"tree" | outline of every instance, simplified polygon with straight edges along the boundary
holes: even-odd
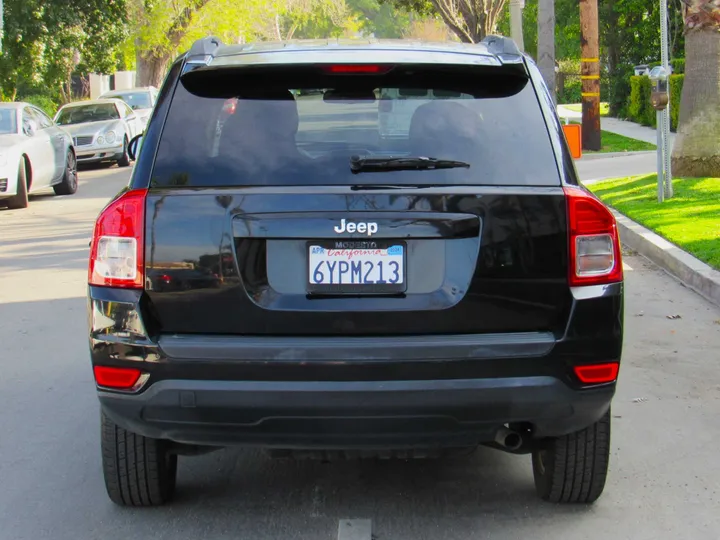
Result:
[[[462,41],[468,43],[476,43],[480,41],[487,35],[496,33],[499,20],[507,0],[383,0],[392,3],[397,7],[403,8],[421,15],[438,14],[451,31]]]
[[[171,62],[176,55],[189,48],[196,39],[209,35],[216,35],[227,43],[240,43],[260,38],[280,40],[303,37],[308,38],[335,36],[343,33],[349,14],[344,0],[219,0],[177,0],[170,2],[163,0],[130,0],[129,18],[133,23],[132,35],[136,50],[136,85],[141,86],[159,86]]]
[[[341,36],[349,25],[350,12],[344,0],[284,0],[271,7],[271,15],[263,26],[260,32],[263,37],[274,40],[307,39],[314,39],[336,37]]]
[[[258,0],[178,0],[171,2],[163,0],[129,0],[128,18],[131,22],[132,39],[136,49],[136,85],[141,86],[160,86],[167,70],[175,55],[188,48],[195,39],[212,34],[217,36],[227,42],[241,42],[257,34],[257,21],[266,21],[274,5]]]
[[[694,177],[720,177],[720,91],[720,7],[720,1],[688,0],[685,8],[686,50],[685,81],[683,87],[678,130],[672,155],[672,170],[674,175]]]
[[[382,3],[378,0],[345,0],[358,26],[359,33],[366,36],[372,35],[378,38],[392,39],[404,37],[410,28],[411,22],[411,15],[407,9],[388,3]]]
[[[549,89],[554,100],[556,96],[555,51],[555,37],[556,17],[555,4],[554,0],[539,0],[538,7],[538,33],[537,58],[538,66]]]
[[[4,0],[4,19],[3,52],[0,58],[0,81],[4,98],[14,99],[21,88],[27,91],[38,90],[70,100],[70,74],[77,68],[102,72],[110,71],[115,61],[115,46],[123,40],[125,33],[124,13],[126,8],[123,0]]]

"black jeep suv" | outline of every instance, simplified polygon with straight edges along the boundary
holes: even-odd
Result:
[[[145,135],[130,146],[139,156],[129,185],[107,205],[96,220],[89,265],[90,352],[102,411],[102,459],[108,494],[117,504],[143,506],[166,503],[175,489],[177,457],[233,445],[261,447],[284,454],[306,451],[415,456],[486,444],[511,452],[531,454],[538,494],[548,501],[589,503],[604,489],[610,448],[610,408],[622,355],[623,277],[618,231],[612,213],[580,185],[553,102],[535,64],[508,39],[492,36],[475,45],[367,41],[223,46],[215,37],[201,40],[171,66]]]

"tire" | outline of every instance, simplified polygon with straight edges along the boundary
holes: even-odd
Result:
[[[609,461],[611,427],[609,410],[598,422],[583,430],[561,437],[549,439],[542,442],[540,447],[533,452],[532,461],[535,484],[538,495],[544,500],[556,503],[582,503],[589,504],[595,502],[601,495],[605,485]]]
[[[16,195],[6,200],[7,208],[10,209],[20,209],[27,208],[29,203],[28,196],[28,192],[27,177],[24,159],[21,159],[19,165],[17,183],[17,190]]]
[[[130,157],[128,151],[128,140],[125,136],[123,146],[123,153],[121,158],[117,162],[119,167],[126,167],[130,166],[131,162]]]
[[[56,195],[71,195],[76,193],[78,185],[77,182],[77,162],[74,154],[72,151],[68,151],[66,159],[66,166],[62,181],[53,187],[54,191]]]
[[[112,501],[121,506],[131,506],[146,507],[162,505],[171,500],[175,491],[177,470],[177,455],[168,453],[168,447],[165,441],[145,437],[130,432],[118,426],[102,412],[101,431],[102,465],[107,492]]]

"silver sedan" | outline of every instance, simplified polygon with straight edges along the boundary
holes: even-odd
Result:
[[[14,209],[28,207],[28,194],[52,187],[57,195],[69,195],[75,193],[77,189],[76,157],[71,137],[39,109],[27,103],[0,103],[0,203]]]
[[[76,148],[78,163],[116,162],[121,167],[130,166],[130,157],[127,150],[129,141],[143,130],[140,121],[134,111],[124,102],[118,99],[102,99],[100,100],[76,102],[63,106],[56,114],[55,121],[71,134]]]

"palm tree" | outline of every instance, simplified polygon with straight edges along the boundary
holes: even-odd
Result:
[[[678,132],[672,155],[672,175],[694,177],[720,177],[720,0],[682,0],[685,4],[686,56],[685,78],[680,109]]]

